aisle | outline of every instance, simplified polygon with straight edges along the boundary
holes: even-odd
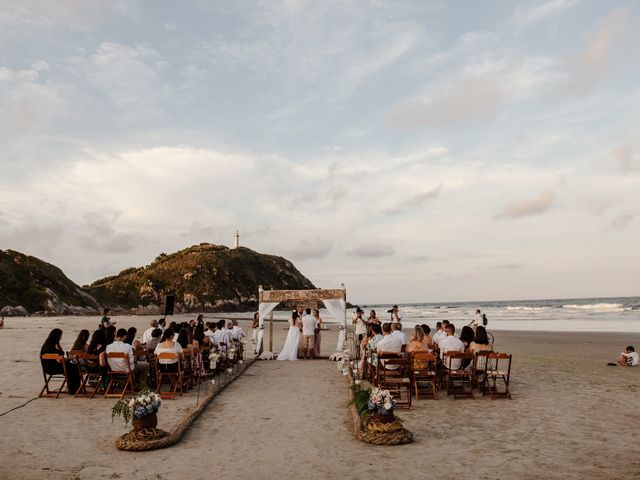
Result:
[[[354,444],[353,438],[346,427],[345,405],[348,401],[348,394],[344,380],[338,375],[334,363],[322,360],[291,362],[257,362],[238,380],[216,398],[189,433],[182,446],[189,448],[210,447],[212,458],[221,459],[215,471],[224,478],[277,478],[281,476],[292,476],[308,478],[335,476],[337,466],[330,460],[344,450],[345,443]]]

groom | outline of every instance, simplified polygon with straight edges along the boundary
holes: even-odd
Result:
[[[302,319],[303,350],[304,359],[314,357],[314,339],[316,324],[316,320],[311,314],[311,309],[306,307],[305,314]]]

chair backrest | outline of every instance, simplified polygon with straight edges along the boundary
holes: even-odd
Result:
[[[506,361],[507,365],[507,369],[506,374],[510,376],[510,371],[512,360],[512,355],[507,353],[491,352],[487,357],[488,360],[494,362],[491,368],[495,370],[499,369],[500,360],[503,360],[503,365]]]
[[[389,366],[396,365],[399,367],[396,371],[397,372],[405,373],[410,363],[408,359],[404,358],[390,358],[385,360],[385,368],[389,369]]]
[[[56,354],[44,354],[39,357],[43,360],[53,360],[63,362],[64,358],[62,355]]]
[[[446,367],[450,370],[459,370],[462,366],[462,360],[467,359],[471,360],[474,356],[469,352],[449,351],[443,352],[443,359]],[[454,359],[459,359],[461,363],[459,367],[452,369],[452,364]]]
[[[160,360],[174,360],[177,365],[178,365],[178,369],[181,373],[182,367],[180,359],[180,357],[177,353],[173,352],[162,352],[155,355],[156,363],[161,364]],[[173,363],[175,362],[170,362]]]
[[[117,373],[130,373],[131,369],[129,361],[129,357],[127,353],[123,352],[106,352],[106,355],[107,359],[126,359],[126,362],[127,370],[123,372],[120,372],[111,370],[112,372]]]
[[[80,354],[84,353],[84,351],[82,350],[76,349],[78,350],[71,350],[67,352],[67,357],[70,358],[76,357]]]

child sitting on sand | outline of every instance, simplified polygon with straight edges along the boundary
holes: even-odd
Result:
[[[627,366],[631,367],[636,366],[640,363],[640,356],[635,350],[633,346],[627,346],[624,353],[623,351],[620,356],[616,363],[608,363],[613,366],[617,365],[622,366]]]

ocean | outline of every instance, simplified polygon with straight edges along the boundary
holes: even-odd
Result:
[[[621,332],[640,333],[640,297],[616,297],[614,298],[594,298],[506,301],[421,303],[399,304],[404,326],[408,327],[425,323],[433,328],[437,322],[446,319],[453,323],[458,329],[472,321],[477,307],[488,317],[487,330],[553,331],[600,332]],[[374,309],[381,320],[386,321],[389,317],[387,311],[392,306],[385,304],[361,305],[367,317],[370,309]],[[319,314],[327,324],[336,322],[325,309],[321,309]],[[286,320],[290,313],[283,311],[275,311],[274,318],[280,320]],[[350,321],[353,310],[349,309],[347,316]]]

